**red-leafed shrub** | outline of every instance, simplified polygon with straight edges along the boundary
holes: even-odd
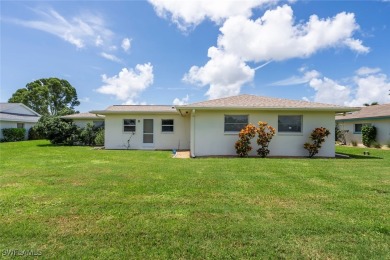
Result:
[[[235,144],[236,153],[241,157],[247,157],[249,152],[252,150],[250,140],[255,137],[256,132],[256,128],[253,124],[249,124],[241,130],[239,134],[239,139]]]
[[[275,134],[275,130],[276,129],[271,126],[269,126],[267,122],[263,122],[259,121],[258,124],[259,127],[256,130],[256,131],[258,135],[257,143],[260,147],[257,151],[257,153],[260,157],[265,158],[269,153],[270,152],[268,148],[270,142]]]
[[[312,143],[308,143],[308,142],[304,144],[304,148],[309,151],[309,157],[311,158],[316,154],[319,152],[319,148],[320,150],[322,143],[326,140],[324,139],[330,135],[330,131],[323,127],[319,127],[314,129],[310,136],[310,138],[312,141]]]

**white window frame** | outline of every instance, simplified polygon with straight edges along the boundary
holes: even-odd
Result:
[[[123,119],[123,128],[122,128],[124,133],[132,133],[136,132],[136,119]],[[134,130],[125,130],[125,127],[134,127]],[[130,122],[129,124],[125,124],[125,120],[129,120],[134,122],[135,123]]]
[[[104,128],[105,126],[105,122],[104,121],[94,120],[92,123],[94,128],[100,127]],[[96,124],[99,124],[101,126],[96,126]]]
[[[175,124],[174,119],[161,119],[161,133],[174,133],[174,127],[175,129],[174,124]],[[172,127],[172,130],[164,130],[163,127],[165,126]],[[172,124],[164,124],[164,121],[167,121],[170,120],[172,121]]]
[[[278,133],[281,134],[302,134],[303,130],[303,115],[278,115]],[[279,129],[281,128],[280,125],[279,120],[280,122],[280,117],[299,117],[300,119],[300,131],[286,131]]]
[[[367,126],[365,125],[371,126],[371,123],[357,123],[353,124],[353,133],[355,134],[359,134],[363,133],[360,131],[356,131],[356,125],[361,125],[361,129],[365,126]]]
[[[242,129],[247,125],[249,124],[249,115],[247,114],[225,114],[224,117],[224,133],[228,134],[231,133],[235,133],[233,134],[239,133],[241,129]],[[239,117],[237,116],[242,117],[246,117],[247,121],[246,123],[227,123],[226,120],[227,117]],[[226,128],[227,125],[243,125],[243,126],[240,130],[236,131],[238,130],[231,131],[227,131]]]

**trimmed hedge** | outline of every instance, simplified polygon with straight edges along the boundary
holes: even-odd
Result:
[[[1,141],[6,142],[10,142],[21,141],[25,140],[26,130],[27,129],[21,128],[4,128],[3,130],[2,128],[3,138]]]
[[[376,133],[377,135],[376,127],[374,126],[368,125],[364,125],[362,128],[362,140],[363,144],[367,147],[371,147],[372,144],[376,142]]]

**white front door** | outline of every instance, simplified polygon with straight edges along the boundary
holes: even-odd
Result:
[[[153,132],[154,128],[153,126],[154,124],[153,119],[143,119],[143,143],[146,144],[153,144],[154,142],[154,136]]]

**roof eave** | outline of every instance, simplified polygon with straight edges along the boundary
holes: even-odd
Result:
[[[105,118],[103,117],[60,117],[60,118],[68,120],[76,120],[74,119],[81,120],[102,120]]]
[[[118,115],[135,114],[179,114],[179,112],[175,110],[176,111],[111,111],[103,110],[100,110],[96,111],[90,111],[89,113],[104,115]]]
[[[21,122],[32,123],[36,123],[38,122],[40,117],[37,117],[39,118],[35,118],[34,120],[27,120],[15,118],[0,118],[0,121],[17,122]]]
[[[388,116],[384,116],[368,117],[364,117],[348,118],[339,118],[335,120],[337,121],[351,121],[368,120],[375,120],[390,119],[390,115]]]
[[[224,110],[259,110],[278,111],[282,110],[295,111],[303,111],[301,110],[310,111],[317,111],[330,112],[341,113],[355,111],[359,111],[360,109],[361,108],[347,107],[315,107],[307,108],[303,107],[299,108],[291,107],[244,107],[240,106],[234,107],[206,107],[186,106],[177,106],[176,108],[179,110],[217,110],[219,111]]]

